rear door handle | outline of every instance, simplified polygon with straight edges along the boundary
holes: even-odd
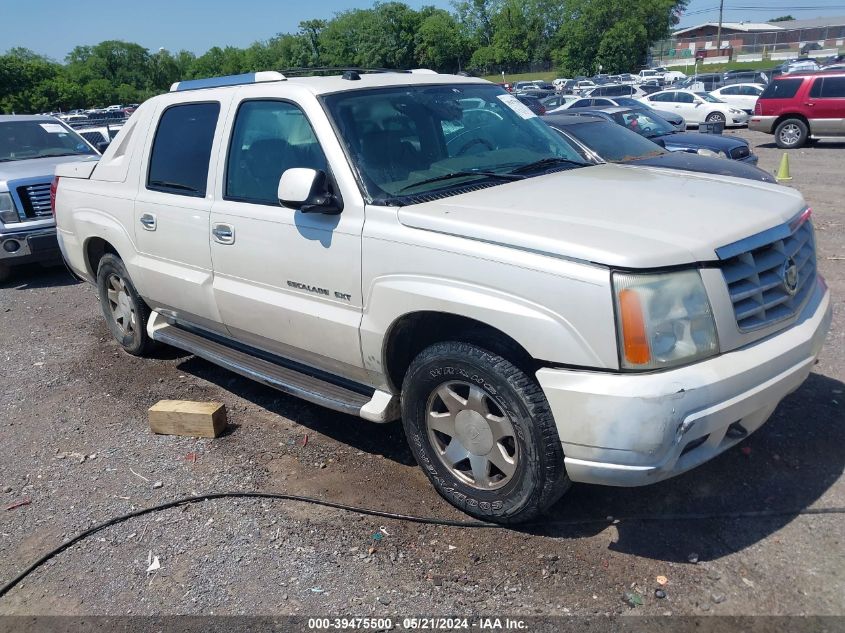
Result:
[[[230,245],[234,243],[235,239],[235,234],[234,227],[228,224],[221,223],[213,224],[212,231],[213,238],[215,242],[225,245]]]
[[[151,231],[155,231],[157,227],[156,215],[149,213],[145,213],[140,216],[139,220],[145,230]]]

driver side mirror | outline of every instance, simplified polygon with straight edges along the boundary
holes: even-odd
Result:
[[[280,204],[288,208],[308,213],[339,214],[342,210],[342,204],[330,190],[329,179],[324,171],[307,168],[291,168],[282,173],[279,183],[277,193]]]

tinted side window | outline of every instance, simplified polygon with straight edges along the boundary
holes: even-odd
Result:
[[[729,86],[731,87],[724,88],[721,92],[722,95],[736,95],[740,94],[740,88],[737,86]]]
[[[175,194],[202,197],[206,195],[210,154],[220,108],[219,103],[198,103],[173,106],[164,111],[159,122],[152,148],[148,175],[147,188]]]
[[[238,110],[228,154],[224,198],[263,204],[278,205],[277,192],[280,177],[287,169],[301,167],[327,171],[325,156],[306,116],[298,106],[286,102],[257,100],[243,102]]]
[[[675,102],[686,103],[694,103],[695,99],[693,95],[688,93],[675,93]]]
[[[664,93],[662,94],[655,95],[649,98],[650,101],[659,102],[669,102],[673,101],[673,97],[674,93]]]
[[[592,99],[580,99],[573,103],[570,107],[570,109],[572,108],[591,107]]]
[[[779,79],[770,82],[760,97],[764,99],[788,99],[794,97],[803,81],[802,79]]]
[[[821,96],[824,98],[841,98],[845,97],[845,77],[825,77],[822,87]]]
[[[814,81],[809,94],[810,97],[817,98],[822,95],[822,87],[824,82],[824,78],[819,78]]]

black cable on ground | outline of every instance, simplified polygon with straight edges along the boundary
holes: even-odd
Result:
[[[0,589],[0,599],[36,569],[68,548],[92,535],[109,527],[146,514],[209,500],[228,498],[251,498],[293,501],[333,508],[370,516],[431,525],[466,528],[501,528],[506,527],[492,522],[451,520],[402,514],[348,505],[316,498],[283,493],[239,492],[220,492],[182,498],[115,517],[85,530],[42,556]],[[614,518],[620,521],[682,521],[686,520],[760,518],[783,516],[835,514],[845,514],[845,507],[811,508],[795,510],[771,510],[715,513],[711,514],[703,513],[665,515],[637,515]],[[545,521],[522,525],[551,526],[572,526],[608,523],[608,518],[583,518],[560,521]]]

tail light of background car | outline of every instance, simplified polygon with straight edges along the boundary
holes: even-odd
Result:
[[[762,105],[759,101],[759,100],[755,103],[754,114],[757,115],[762,115]]]
[[[54,176],[51,184],[50,191],[50,202],[51,210],[54,220],[56,213],[56,197],[59,181],[60,180],[59,176]]]

